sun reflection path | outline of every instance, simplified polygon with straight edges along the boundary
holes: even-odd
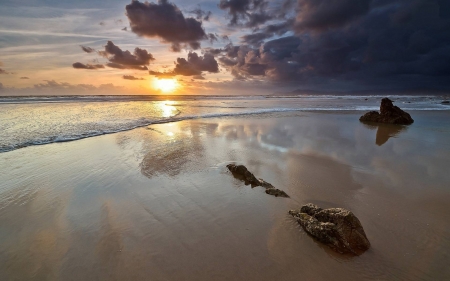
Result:
[[[167,118],[177,116],[181,112],[174,106],[170,104],[174,104],[174,102],[172,101],[164,101],[158,103],[158,107],[161,109],[162,113],[162,117]]]

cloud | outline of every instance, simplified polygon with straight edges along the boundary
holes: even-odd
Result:
[[[104,68],[104,65],[98,64],[85,64],[78,62],[77,62],[72,65],[74,69],[83,69],[94,70],[102,68]]]
[[[115,94],[127,94],[128,92],[126,88],[114,85],[110,83],[108,84],[102,84],[97,86],[90,84],[73,84],[65,82],[58,82],[54,80],[45,80],[41,83],[36,84],[31,87],[22,88],[8,87],[3,87],[2,93],[8,95],[81,95],[104,94],[112,95]]]
[[[213,55],[209,53],[205,53],[203,56],[199,56],[196,52],[188,52],[188,59],[182,58],[177,58],[176,64],[173,70],[168,72],[164,72],[150,71],[149,74],[157,76],[174,76],[178,75],[187,76],[201,76],[203,72],[215,73],[219,72],[218,63],[215,59]]]
[[[209,21],[210,17],[211,17],[212,13],[211,11],[205,11],[200,8],[197,8],[188,12],[195,15],[197,20],[202,21],[200,20]]]
[[[80,46],[83,51],[87,53],[91,53],[95,52],[95,49],[88,47],[84,46]]]
[[[367,14],[369,11],[369,7],[372,0],[298,0],[298,6],[299,12],[296,19],[296,29],[301,31],[308,30],[323,30],[342,26],[352,21],[357,18]]]
[[[220,64],[236,78],[241,80],[264,79],[275,82],[284,82],[312,89],[328,87],[357,90],[364,89],[394,89],[418,88],[431,89],[450,89],[450,15],[448,2],[437,0],[420,0],[408,1],[400,0],[386,1],[382,0],[362,1],[344,0],[340,1],[298,0],[297,14],[294,18],[261,26],[258,30],[242,37],[242,45],[228,45],[215,54]],[[281,34],[290,34],[282,38],[275,38]]]
[[[29,77],[20,77],[20,79],[24,80],[31,79]]]
[[[72,84],[65,82],[58,82],[54,80],[45,80],[44,83],[35,84],[32,88],[26,88],[21,91],[27,92],[48,93],[52,93],[54,92],[63,94],[66,93],[72,93],[89,94],[93,92],[102,93],[118,93],[123,92],[124,88],[116,86],[110,83],[108,84],[102,84],[98,86],[95,86],[91,84]]]
[[[5,70],[0,68],[0,74],[11,74],[9,72],[5,71]]]
[[[144,78],[140,78],[129,75],[125,75],[124,74],[123,79],[128,80],[145,80]]]
[[[270,38],[274,36],[281,36],[293,29],[294,19],[287,19],[287,20],[277,23],[267,25],[260,29],[259,32],[256,32],[242,36],[241,38],[244,44],[248,44],[254,46],[258,46],[264,42],[265,40]]]
[[[136,0],[134,0],[126,6],[126,14],[130,23],[131,30],[139,36],[153,38],[160,38],[163,42],[172,43],[172,51],[179,51],[182,44],[187,44],[193,49],[197,49],[201,46],[199,41],[207,39],[206,34],[202,26],[202,22],[192,18],[185,18],[183,14],[176,5],[170,3],[166,0],[159,0],[157,4],[152,2],[148,2],[142,3]]]
[[[138,48],[136,48],[132,54],[130,51],[123,51],[111,41],[108,41],[103,52],[102,50],[98,53],[106,58],[111,62],[106,64],[108,66],[114,68],[123,69],[127,69],[148,70],[147,65],[149,65],[151,61],[155,60],[152,54],[146,50]]]
[[[231,17],[229,25],[234,26],[239,25],[243,25],[247,27],[255,27],[266,22],[274,17],[266,12],[268,5],[268,1],[260,0],[220,0],[219,4],[219,8],[227,11],[229,16]]]
[[[105,65],[112,68],[121,69],[131,69],[140,70],[144,71],[149,69],[145,66],[131,66],[133,65],[128,66],[120,64],[114,63],[108,63]]]
[[[196,75],[191,77],[193,78],[191,79],[200,80],[206,80],[204,79],[206,78],[201,75]]]
[[[115,45],[112,41],[108,41],[103,50],[96,52],[101,56],[107,59],[109,62],[104,65],[112,68],[123,69],[148,70],[148,66],[151,61],[155,60],[152,54],[146,50],[136,47],[132,54],[129,50],[124,51],[119,47]],[[101,64],[84,64],[79,62],[75,62],[72,66],[77,69],[86,69],[93,70],[105,67]],[[81,46],[82,50],[88,53],[95,52],[95,49],[85,46]]]

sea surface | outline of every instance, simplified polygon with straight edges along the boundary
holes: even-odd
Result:
[[[191,119],[200,119],[220,117],[228,117],[269,113],[309,111],[362,111],[378,110],[380,101],[384,96],[344,96],[322,95],[320,96],[170,96],[166,97],[150,96],[67,96],[29,97],[0,97],[0,153],[34,145],[71,141],[106,134],[129,130],[154,124],[167,123]],[[389,96],[398,106],[407,111],[435,111],[450,110],[450,105],[440,104],[447,97],[439,96],[398,95],[400,96]]]

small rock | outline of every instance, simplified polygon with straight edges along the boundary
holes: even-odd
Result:
[[[243,165],[228,164],[227,167],[234,177],[239,179],[245,182],[245,184],[250,184],[253,186],[251,187],[257,186],[261,186],[265,188],[266,190],[266,194],[272,195],[276,197],[284,197],[289,198],[289,197],[284,191],[277,189],[271,184],[267,182],[262,179],[258,179]]]
[[[257,186],[261,185],[259,180],[250,172],[248,170],[244,165],[240,165],[230,164],[226,166],[233,174],[236,177],[241,180],[245,181],[246,184],[252,184],[252,186]]]
[[[265,190],[266,194],[272,195],[276,197],[282,197],[289,198],[289,197],[284,191],[274,188],[269,188]]]

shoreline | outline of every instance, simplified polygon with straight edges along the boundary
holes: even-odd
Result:
[[[297,114],[306,113],[329,114],[362,114],[368,109],[354,110],[336,110],[318,109],[314,110],[308,109],[296,109],[284,108],[282,109],[276,108],[274,109],[262,109],[259,111],[250,112],[224,113],[209,114],[196,116],[183,116],[177,117],[179,114],[173,116],[166,119],[157,120],[145,122],[145,124],[133,126],[129,128],[118,129],[108,132],[97,132],[89,134],[76,136],[57,136],[51,137],[47,140],[42,140],[24,143],[13,147],[0,148],[0,154],[9,152],[28,147],[39,146],[56,143],[60,143],[76,141],[84,139],[134,130],[160,124],[167,124],[186,121],[189,120],[195,120],[223,118],[225,119],[232,118],[245,118],[242,116],[265,117],[265,115],[280,114]],[[442,112],[444,114],[450,111],[445,109],[439,110],[424,109],[420,110],[408,109],[408,111],[429,113]],[[385,125],[373,123],[375,124],[367,123],[366,126],[378,127]]]

